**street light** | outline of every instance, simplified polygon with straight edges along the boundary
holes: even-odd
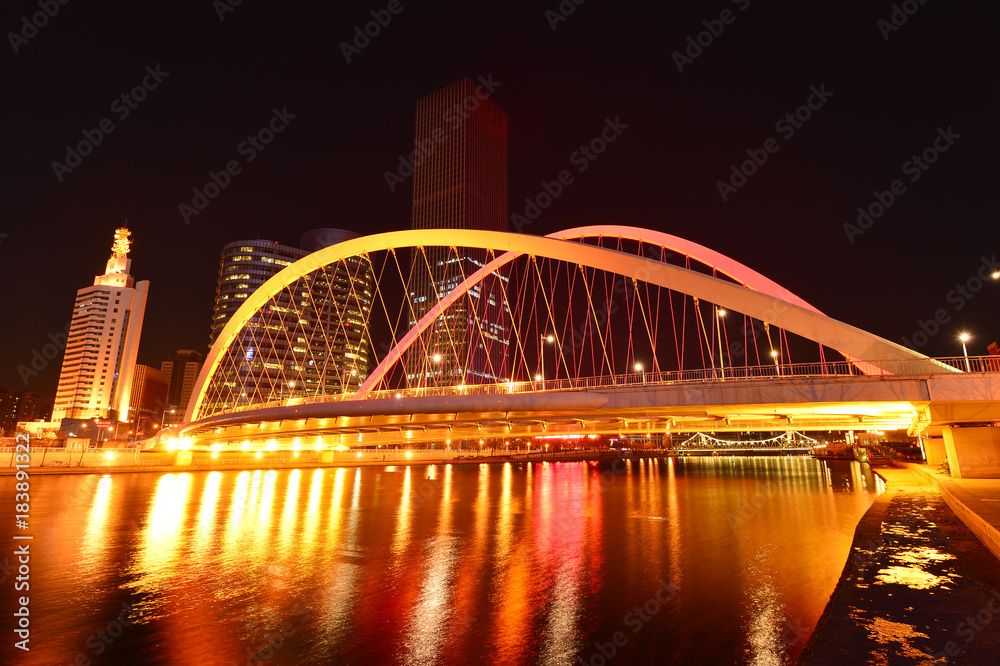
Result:
[[[645,382],[645,377],[643,371],[643,366],[641,362],[636,362],[634,366],[635,372],[642,375],[641,379],[644,384]]]
[[[166,410],[164,410],[161,416],[161,420],[160,429],[164,428],[165,422]],[[177,411],[175,409],[171,409],[169,413],[173,414]]]
[[[544,342],[555,343],[555,338],[552,334],[540,336],[541,342],[543,343],[541,349],[540,353],[541,363],[540,381],[544,381],[546,376],[545,372],[544,357],[545,357],[544,350]]]
[[[722,319],[726,314],[726,310],[719,308],[717,310],[717,315],[716,319],[719,343],[720,360],[720,369],[721,377],[724,381],[724,366],[723,349],[722,332],[721,325]]]
[[[959,336],[959,338],[962,343],[963,355],[965,359],[966,372],[970,372],[970,366],[968,356],[966,343],[971,337],[968,333],[962,332]]]
[[[771,349],[770,354],[774,360],[775,365],[777,374],[781,374],[779,363],[779,353],[777,350]]]

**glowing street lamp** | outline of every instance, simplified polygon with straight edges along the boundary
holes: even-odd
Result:
[[[717,328],[717,333],[719,341],[719,349],[720,357],[719,357],[721,377],[723,379],[725,378],[724,371],[723,343],[721,326],[723,317],[726,315],[726,310],[719,308],[718,307],[716,320]]]
[[[970,372],[970,366],[968,356],[967,347],[966,343],[971,337],[968,333],[962,332],[959,336],[959,338],[962,343],[963,355],[965,359],[966,372]]]
[[[779,362],[779,353],[777,350],[771,349],[770,354],[774,360],[775,365],[777,374],[781,374]]]
[[[644,367],[641,362],[636,362],[634,365],[634,369],[636,373],[641,375],[642,382],[645,383]]]
[[[160,428],[161,430],[164,426],[165,422],[166,411],[165,409],[161,416],[161,421]],[[176,410],[172,409],[168,411],[171,414],[175,414]]]
[[[542,344],[540,355],[541,361],[541,372],[539,373],[541,377],[540,381],[544,381],[546,376],[545,369],[545,362],[544,343],[554,343],[555,339],[554,335],[550,334],[540,336]]]

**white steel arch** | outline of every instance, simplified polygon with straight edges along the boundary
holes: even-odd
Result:
[[[819,310],[783,287],[750,268],[724,255],[699,244],[666,233],[634,227],[619,225],[600,225],[569,229],[549,234],[546,238],[573,240],[600,236],[646,242],[689,256],[752,289],[821,315]],[[432,307],[380,362],[350,399],[362,399],[366,393],[374,389],[391,368],[444,311],[486,277],[526,253],[511,251],[497,257],[473,273]]]
[[[190,423],[199,412],[210,379],[217,369],[225,351],[254,314],[285,287],[318,269],[349,257],[400,248],[431,246],[465,247],[505,252],[474,275],[478,281],[502,265],[521,255],[538,256],[611,272],[696,297],[769,323],[838,351],[853,360],[867,361],[888,372],[893,372],[892,362],[924,359],[928,357],[890,341],[826,316],[784,288],[738,262],[690,241],[648,230],[613,225],[575,229],[544,237],[503,232],[461,229],[422,229],[397,231],[356,238],[322,249],[301,259],[281,271],[250,295],[224,328],[210,351],[194,388],[185,418]],[[689,255],[742,283],[736,284],[700,273],[616,250],[563,239],[567,235],[575,238],[600,235],[645,240]],[[459,289],[455,289],[430,312],[438,314],[474,284],[471,277]],[[363,398],[377,369],[354,397]],[[395,348],[383,360],[379,368],[391,357],[398,361],[399,355]],[[412,329],[397,345],[398,349],[411,334],[416,337],[420,330]]]

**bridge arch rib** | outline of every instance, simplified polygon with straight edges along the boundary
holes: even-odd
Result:
[[[543,237],[501,232],[460,229],[405,230],[360,237],[319,250],[285,268],[250,295],[224,328],[209,354],[195,386],[184,421],[190,422],[198,418],[205,392],[226,351],[252,317],[285,287],[317,270],[350,257],[381,251],[430,246],[466,247],[503,252],[453,290],[420,321],[425,326],[476,283],[520,255],[536,256],[606,271],[689,295],[771,324],[835,350],[856,361],[867,362],[882,371],[892,373],[904,362],[927,359],[924,355],[827,316],[786,289],[740,263],[703,246],[666,234],[632,227],[611,225],[573,229]],[[614,249],[568,240],[600,235],[646,241],[681,252],[717,270],[740,284]],[[353,398],[362,399],[406,349],[421,332],[416,326],[389,352]],[[941,372],[955,371],[942,365]]]

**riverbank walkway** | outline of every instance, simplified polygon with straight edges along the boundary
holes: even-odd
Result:
[[[887,481],[887,491],[876,500],[857,527],[850,555],[839,582],[813,634],[799,658],[799,663],[810,666],[850,664],[1000,664],[1000,559],[990,550],[1000,545],[1000,480],[950,479],[923,465],[897,462],[898,466],[876,470]]]

